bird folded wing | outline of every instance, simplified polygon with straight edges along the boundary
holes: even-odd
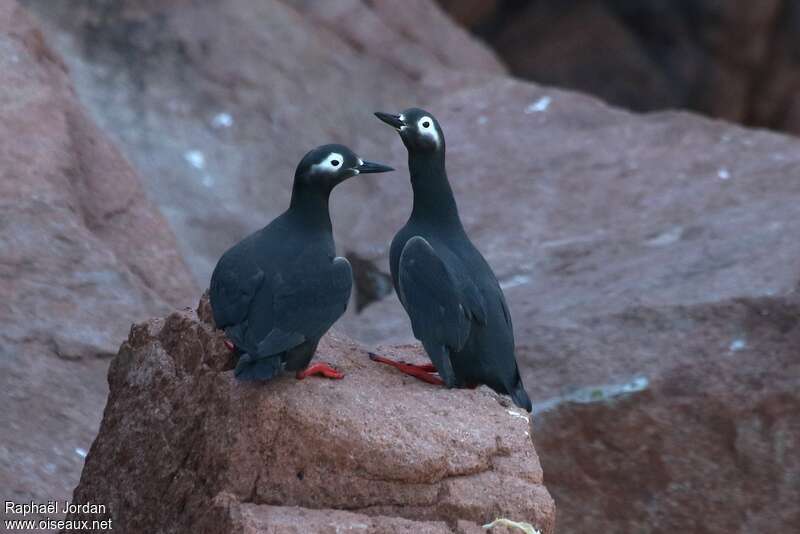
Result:
[[[346,310],[352,287],[352,270],[348,260],[337,256],[326,271],[305,272],[301,264],[288,275],[277,275],[273,281],[274,295],[274,307],[276,327],[284,332],[299,334],[305,339],[314,339],[322,336]]]
[[[242,276],[239,270],[221,268],[215,271],[210,284],[211,299],[214,305],[213,310],[214,321],[219,329],[241,324],[247,317],[254,297],[261,287],[264,279],[264,274],[262,270],[257,268],[248,276]]]
[[[479,292],[472,281],[465,277],[459,277],[450,271],[428,242],[420,236],[415,236],[406,243],[401,254],[399,265],[399,282],[400,296],[406,308],[412,323],[412,328],[416,338],[426,343],[442,345],[456,351],[461,350],[468,339],[473,322],[486,324],[486,312]]]
[[[513,333],[513,325],[511,316],[506,302],[501,291],[499,295],[499,300],[501,305],[504,316],[505,321],[509,328],[511,328]]]

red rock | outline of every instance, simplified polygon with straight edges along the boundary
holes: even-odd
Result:
[[[375,140],[375,110],[413,103],[427,90],[419,81],[435,71],[461,70],[500,74],[505,71],[491,52],[450,21],[431,0],[396,3],[356,0],[284,2],[277,0],[226,0],[218,2],[153,2],[126,0],[110,8],[86,2],[80,9],[46,0],[28,0],[66,56],[82,97],[99,122],[119,140],[123,149],[145,177],[147,189],[156,200],[175,231],[199,285],[207,284],[218,257],[231,245],[284,210],[288,202],[293,173],[299,159],[311,146],[338,141],[377,161],[387,150]],[[357,214],[351,207],[367,200],[390,176],[354,179],[333,197],[333,218],[338,241],[344,247],[358,236],[350,230]]]
[[[188,276],[168,227],[146,197],[155,198],[179,235],[180,246],[203,284],[221,251],[285,207],[294,165],[308,147],[336,139],[378,152],[366,132],[354,144],[350,135],[372,121],[371,110],[401,98],[427,68],[472,68],[503,72],[493,55],[451,24],[449,31],[431,31],[442,12],[416,37],[418,53],[430,58],[422,72],[402,72],[387,46],[380,58],[363,54],[357,38],[400,38],[391,8],[379,6],[348,35],[325,20],[327,2],[294,7],[286,3],[236,0],[220,3],[127,1],[116,3],[62,3],[25,1],[49,22],[48,39],[60,53],[54,53],[15,2],[0,1],[4,53],[2,126],[5,130],[1,191],[4,202],[0,243],[0,317],[3,321],[0,368],[7,383],[1,399],[7,407],[0,419],[7,455],[0,458],[0,482],[15,500],[62,498],[72,488],[101,415],[106,362],[93,356],[113,354],[132,321],[190,302],[196,286]],[[66,57],[83,102],[147,177],[144,190],[132,168],[85,117],[68,79],[62,55]],[[376,185],[367,181],[355,187],[366,198]],[[336,218],[347,225],[352,210],[340,207]]]
[[[559,510],[559,531],[570,533],[590,530],[632,532],[649,527],[654,532],[796,531],[796,463],[777,452],[797,447],[796,407],[799,401],[795,307],[783,301],[798,288],[800,213],[800,142],[790,137],[746,129],[681,113],[636,115],[616,110],[584,96],[496,78],[477,85],[446,77],[438,82],[453,93],[423,104],[441,121],[447,137],[449,174],[468,232],[493,266],[507,294],[515,326],[519,357],[536,416],[556,398],[564,402],[538,418],[537,447]],[[411,342],[408,320],[393,296],[338,324],[353,336],[378,344]],[[648,379],[648,389],[615,402],[583,404],[568,399],[589,399],[606,385],[636,385],[638,376]],[[364,223],[381,217],[397,229],[408,211],[392,202],[387,198],[361,210]],[[387,142],[395,142],[393,166],[403,169],[404,149],[389,130]],[[373,227],[362,239],[381,243],[383,228]]]
[[[320,19],[334,32],[343,34],[371,55],[415,79],[422,77],[428,72],[450,69],[465,70],[475,70],[504,74],[504,69],[491,51],[480,45],[463,29],[450,23],[446,15],[437,4],[429,0],[408,0],[401,3],[393,2],[374,2],[363,0],[342,0],[335,2],[324,0],[300,0],[299,4],[303,10]]]
[[[634,306],[692,305],[734,298],[780,295],[796,287],[800,243],[792,237],[798,231],[800,183],[792,178],[800,171],[799,141],[789,137],[741,128],[682,113],[635,115],[611,108],[589,97],[498,78],[466,86],[461,78],[444,77],[439,85],[452,94],[423,104],[438,116],[447,137],[449,176],[468,232],[492,265],[511,302],[518,338],[528,343],[527,325],[544,324],[570,325],[576,318],[612,315]],[[409,207],[391,199],[408,188],[404,148],[389,128],[384,134],[393,151],[387,162],[405,173],[405,181],[385,182],[385,189],[359,210],[358,230],[363,247],[383,248],[408,215]],[[348,318],[346,331],[363,340],[400,342],[412,340],[406,317],[393,298],[370,307],[374,319]],[[382,226],[369,223],[376,220],[386,221]]]
[[[540,403],[534,426],[547,482],[559,507],[559,533],[581,533],[593,530],[609,532],[795,532],[800,530],[800,459],[789,452],[800,447],[800,398],[798,384],[800,369],[796,348],[800,342],[800,306],[797,299],[734,299],[712,304],[627,311],[619,316],[582,321],[570,329],[543,329],[538,346],[527,349],[531,375],[544,378],[536,385],[552,397]],[[564,384],[584,384],[580,392],[568,392]]]
[[[188,302],[195,288],[166,223],[145,196],[134,170],[88,119],[77,101],[62,60],[45,42],[41,33],[14,1],[0,1],[0,139],[0,314],[0,392],[2,440],[0,459],[0,485],[4,499],[23,501],[66,498],[77,480],[85,452],[95,434],[105,392],[104,372],[107,362],[96,357],[114,354],[131,322]]]
[[[640,375],[648,379],[648,390],[605,404],[562,403],[543,415],[537,439],[560,509],[564,532],[585,532],[590,517],[609,530],[629,531],[653,521],[652,529],[700,531],[698,503],[709,503],[709,533],[751,527],[759,531],[792,531],[795,466],[782,451],[795,449],[796,378],[793,327],[782,296],[797,288],[800,152],[797,140],[677,113],[635,115],[615,110],[588,97],[508,79],[483,61],[456,69],[423,68],[418,76],[399,69],[396,51],[372,48],[370,42],[394,42],[397,26],[383,21],[376,36],[337,27],[336,6],[231,0],[224,2],[129,3],[85,19],[80,11],[47,2],[51,33],[66,53],[84,99],[147,176],[149,190],[168,214],[201,281],[220,251],[285,207],[290,173],[304,147],[336,139],[401,169],[392,178],[348,182],[334,199],[337,239],[343,249],[383,262],[389,239],[409,214],[410,188],[405,173],[406,152],[393,133],[368,114],[375,109],[398,110],[410,104],[427,106],[441,120],[447,134],[450,174],[467,228],[507,288],[526,382],[539,407],[554,399],[582,399],[606,385],[628,384]],[[410,340],[410,327],[394,296],[337,325],[356,337],[386,344]],[[769,98],[760,103],[773,118],[792,108],[791,70],[785,82],[770,83]],[[606,13],[604,27],[620,33],[608,42],[622,52],[631,39],[626,26]],[[674,61],[684,73],[702,69],[705,63],[680,47]],[[757,322],[740,302],[765,303],[769,316]],[[298,502],[271,502],[274,516],[287,517]],[[790,61],[789,44],[776,47],[776,61]],[[739,102],[740,83],[731,83],[726,101]],[[460,56],[444,61],[420,58],[421,65],[458,64]],[[233,126],[215,126],[214,118],[230,111]],[[747,58],[763,49],[748,37]],[[730,427],[747,442],[732,448]],[[560,28],[581,28],[574,20],[559,22]],[[770,17],[744,17],[757,26]],[[753,353],[738,354],[739,340]],[[381,22],[380,10],[364,20]],[[750,428],[768,428],[764,439]],[[735,68],[721,77],[738,80]],[[681,25],[668,16],[658,23]],[[639,52],[624,54],[638,63]]]
[[[511,22],[495,42],[497,48],[509,62],[510,69],[518,76],[544,84],[577,89],[597,96],[609,102],[634,110],[647,110],[680,107],[682,103],[671,84],[669,73],[665,73],[655,57],[641,46],[638,35],[610,10],[599,2],[571,3],[569,8],[557,3],[533,4]]]
[[[293,167],[306,148],[335,138],[351,143],[348,134],[373,121],[369,111],[401,96],[419,73],[398,72],[390,55],[377,59],[363,55],[352,40],[334,27],[325,31],[322,4],[295,8],[282,2],[235,0],[225,3],[127,1],[116,4],[25,2],[52,23],[47,37],[60,53],[54,53],[15,2],[4,0],[0,5],[4,66],[1,92],[4,137],[0,252],[0,317],[4,324],[0,345],[4,411],[0,419],[7,454],[0,459],[0,483],[14,500],[63,498],[73,486],[101,414],[106,362],[93,356],[113,354],[133,321],[194,301],[195,290],[169,229],[146,197],[155,198],[169,218],[203,285],[220,251],[285,207]],[[472,42],[465,32],[452,26],[450,32],[429,32],[417,39],[419,53],[438,58],[425,68],[474,64],[500,73],[503,69],[486,49]],[[76,101],[61,54],[66,56],[83,101],[147,177],[145,191],[129,164],[92,125]],[[387,37],[382,6],[355,29]],[[349,103],[343,106],[314,100],[325,93]],[[359,186],[368,194],[375,184],[367,182]],[[263,168],[275,169],[265,183]],[[357,103],[363,119],[354,112]]]
[[[2,294],[5,339],[14,343],[36,343],[67,358],[112,353],[127,330],[126,321],[177,305],[190,303],[193,287],[167,225],[145,196],[134,170],[86,118],[73,93],[64,65],[45,43],[40,33],[13,1],[0,3],[0,22],[6,48],[6,63],[2,73],[2,134],[5,140],[0,191],[4,205],[3,277]]]
[[[188,311],[134,326],[129,339],[112,363],[109,373],[110,392],[99,434],[91,449],[73,501],[107,503],[116,531],[277,532],[313,532],[365,525],[368,532],[453,532],[459,520],[475,528],[500,516],[529,521],[548,534],[554,531],[554,507],[545,487],[525,416],[485,389],[452,391],[427,385],[370,362],[365,351],[349,340],[335,336],[325,337],[319,352],[347,375],[343,381],[283,377],[262,385],[238,383],[229,371],[233,366],[221,333]],[[393,354],[420,360],[419,354],[400,349]]]
[[[478,26],[487,23],[493,18],[498,11],[502,0],[437,0],[439,5],[458,23],[469,28]]]
[[[557,0],[524,3],[510,0],[486,2],[439,0],[447,11],[493,47],[515,75],[541,83],[549,83],[594,94],[613,104],[641,111],[683,108],[742,123],[800,133],[800,124],[796,94],[800,85],[800,64],[794,51],[800,28],[797,3],[790,0],[667,2],[657,0],[585,2],[565,2]]]

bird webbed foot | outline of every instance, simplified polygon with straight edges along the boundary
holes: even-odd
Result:
[[[319,376],[331,379],[341,379],[345,377],[344,373],[338,371],[325,362],[319,362],[309,366],[303,370],[297,371],[296,376],[297,380],[302,380],[310,376]]]

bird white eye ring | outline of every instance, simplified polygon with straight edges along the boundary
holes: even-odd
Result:
[[[420,124],[423,129],[427,129],[430,128],[431,124],[431,120],[426,117],[420,122]]]
[[[329,173],[338,172],[338,168],[344,163],[344,157],[341,153],[333,152],[328,154],[324,160],[311,166],[311,172],[325,172]]]

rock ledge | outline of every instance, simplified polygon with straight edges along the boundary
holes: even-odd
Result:
[[[544,533],[554,532],[555,506],[542,481],[542,473],[526,417],[487,390],[448,391],[420,383],[369,361],[365,352],[352,342],[332,334],[324,339],[318,353],[346,373],[344,381],[284,377],[264,385],[236,383],[230,371],[233,361],[211,323],[205,298],[197,313],[187,310],[134,326],[109,369],[110,394],[99,434],[89,453],[73,502],[106,503],[116,532],[335,532],[351,528],[363,532],[482,532],[479,526],[500,516],[532,523]],[[386,349],[392,356],[415,360],[421,357],[412,348]]]

